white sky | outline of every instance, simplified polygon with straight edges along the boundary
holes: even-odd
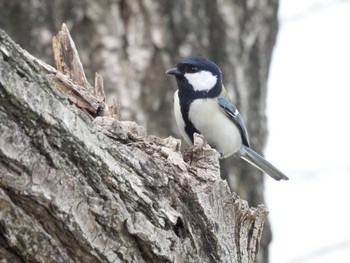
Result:
[[[268,112],[270,134],[266,154],[267,158],[290,177],[289,182],[276,182],[270,178],[266,179],[266,198],[272,224],[274,238],[270,251],[271,263],[311,263],[350,262],[350,54],[350,1],[330,0],[306,0],[302,1],[280,0],[280,30],[272,62],[269,81]]]

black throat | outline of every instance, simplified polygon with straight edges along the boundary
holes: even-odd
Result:
[[[218,81],[217,85],[208,91],[195,91],[192,86],[188,82],[186,78],[182,77],[176,77],[179,89],[178,92],[180,106],[182,117],[184,121],[185,125],[184,129],[193,144],[193,134],[196,133],[200,134],[200,131],[198,131],[189,118],[189,112],[190,106],[193,101],[197,99],[214,98],[219,96],[221,92],[222,86],[221,81]]]

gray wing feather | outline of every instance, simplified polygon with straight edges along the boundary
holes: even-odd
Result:
[[[219,96],[217,100],[218,100],[218,104],[224,109],[226,113],[236,125],[239,129],[241,134],[243,144],[246,146],[250,147],[249,138],[248,133],[243,120],[238,110],[237,109],[229,100],[222,96]]]
[[[243,144],[239,153],[240,157],[246,161],[253,165],[262,171],[269,175],[276,180],[288,180],[288,177],[280,171],[270,163],[263,157],[250,148],[248,133],[245,126],[242,118],[235,106],[226,98],[223,95],[218,98],[218,104],[224,109],[226,113],[237,126],[239,128],[241,135]]]

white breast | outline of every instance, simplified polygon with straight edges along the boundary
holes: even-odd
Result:
[[[237,152],[240,148],[242,144],[242,141],[239,129],[237,127],[227,116],[217,103],[216,99],[198,99],[193,101],[190,107],[189,112],[189,118],[198,131],[204,136],[208,143],[221,153],[225,158]]]

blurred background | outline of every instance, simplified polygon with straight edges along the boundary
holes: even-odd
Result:
[[[270,263],[311,263],[350,262],[350,214],[349,209],[350,193],[349,189],[350,183],[350,124],[349,120],[350,106],[350,48],[350,1],[324,0],[313,0],[303,1],[281,0],[279,11],[280,27],[271,65],[268,87],[268,98],[267,109],[269,137],[265,153],[269,159],[280,166],[292,178],[288,183],[278,185],[268,178],[266,182],[266,192],[267,205],[270,211],[273,239],[270,251]]]
[[[245,119],[253,147],[259,152],[265,152],[269,160],[291,177],[289,182],[276,182],[240,161],[231,158],[222,162],[222,176],[228,179],[230,187],[251,205],[266,204],[270,211],[269,220],[265,226],[258,263],[335,262],[345,262],[350,259],[350,234],[348,206],[350,181],[349,128],[347,114],[350,110],[349,97],[349,48],[350,2],[343,0],[307,0],[303,1],[283,0],[236,1],[212,0],[180,0],[176,1],[154,0],[135,1],[119,0],[78,0],[74,1],[56,0],[0,0],[0,28],[5,30],[13,39],[32,54],[52,65],[51,37],[66,23],[76,44],[89,80],[93,83],[94,72],[99,72],[104,78],[108,101],[115,97],[121,106],[121,119],[134,121],[146,127],[148,133],[166,137],[170,135],[180,138],[173,116],[172,99],[176,86],[174,79],[165,75],[165,70],[177,63],[183,56],[202,55],[214,60],[222,69],[226,88]]]

